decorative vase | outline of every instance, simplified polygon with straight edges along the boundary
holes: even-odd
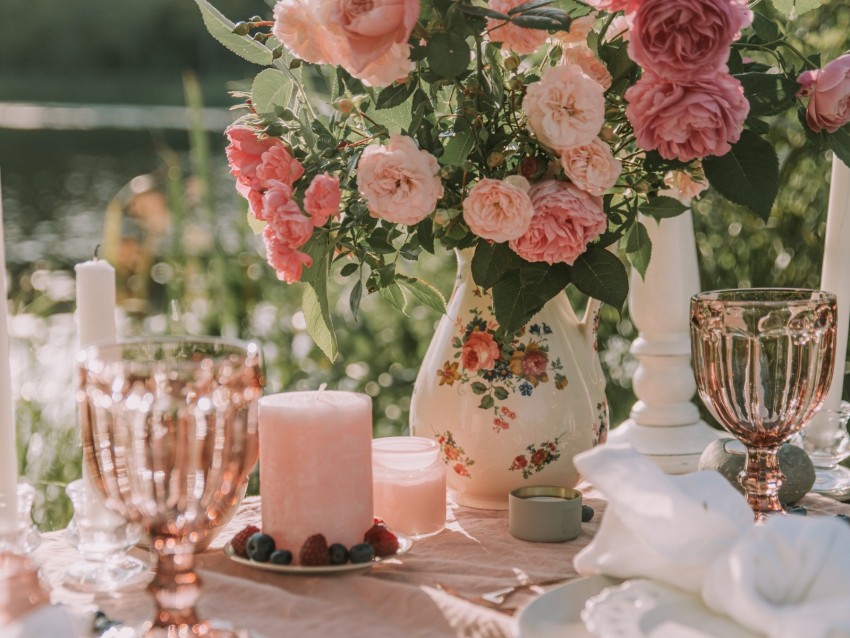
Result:
[[[596,348],[596,331],[599,302],[591,298],[582,320],[578,319],[565,293],[554,298],[508,343],[497,340],[492,297],[474,283],[471,272],[471,251],[458,252],[458,273],[453,294],[428,349],[415,382],[410,411],[411,434],[435,439],[441,444],[441,458],[447,466],[448,487],[460,504],[483,509],[507,509],[509,491],[528,485],[574,486],[580,477],[572,462],[573,456],[606,440],[608,425],[608,410],[604,392],[605,383]]]

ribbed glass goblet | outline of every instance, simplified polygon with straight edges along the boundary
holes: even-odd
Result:
[[[166,338],[139,340],[92,346],[80,354],[78,392],[84,456],[95,486],[107,507],[131,522],[142,524],[149,534],[157,561],[154,578],[148,588],[156,600],[156,615],[143,631],[148,638],[225,637],[244,635],[217,629],[197,616],[194,606],[200,594],[200,580],[194,569],[194,545],[239,505],[243,480],[258,457],[257,404],[263,382],[258,346],[214,339]]]
[[[784,512],[777,495],[783,479],[776,456],[779,447],[803,426],[820,406],[830,385],[835,357],[836,295],[820,291],[797,289],[764,288],[712,291],[695,295],[691,301],[691,337],[694,373],[700,397],[721,425],[742,442],[747,450],[746,466],[739,478],[758,521],[768,513]]]

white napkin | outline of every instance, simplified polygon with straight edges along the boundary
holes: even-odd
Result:
[[[764,633],[771,638],[850,638],[850,527],[845,522],[827,518],[775,517],[749,531],[727,552],[708,568],[702,590],[703,600],[715,611],[726,614],[745,626]]]
[[[753,525],[753,514],[745,499],[717,472],[702,472],[679,476],[667,476],[656,465],[629,446],[605,444],[575,457],[574,462],[581,474],[603,493],[609,503],[595,539],[574,558],[574,566],[581,575],[603,574],[620,578],[651,578],[699,594],[707,567]]]
[[[68,613],[66,609],[58,605],[43,605],[34,611],[0,628],[0,638],[74,638],[84,634],[82,625],[74,620]]]

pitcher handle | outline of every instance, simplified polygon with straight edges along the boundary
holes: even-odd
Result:
[[[595,342],[596,337],[597,317],[598,317],[602,302],[595,298],[589,297],[584,314],[580,324],[581,331],[589,343]]]

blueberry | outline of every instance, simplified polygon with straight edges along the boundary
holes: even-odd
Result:
[[[339,565],[347,563],[349,559],[349,553],[346,547],[339,543],[334,543],[329,546],[330,562],[331,565]]]
[[[349,553],[349,557],[352,563],[363,563],[370,562],[374,556],[374,549],[369,543],[361,543],[351,547]]]
[[[246,549],[249,559],[259,562],[267,562],[275,550],[275,542],[273,538],[267,534],[257,532],[248,538],[246,545]]]
[[[794,515],[798,515],[805,516],[807,515],[807,510],[804,506],[800,505],[790,505],[786,507],[786,513]]]
[[[582,523],[590,522],[593,518],[595,513],[593,507],[589,505],[582,505],[581,517]]]
[[[846,514],[837,514],[835,517],[840,520],[844,521],[846,523],[850,524],[850,517]]]
[[[281,565],[289,565],[292,563],[293,557],[292,553],[287,550],[275,550],[270,556],[269,561],[274,564]]]

